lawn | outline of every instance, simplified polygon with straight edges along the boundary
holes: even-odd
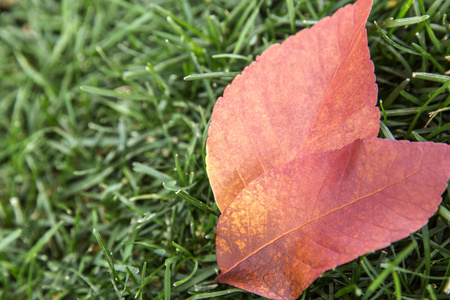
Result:
[[[0,299],[257,299],[261,297],[217,282],[215,278],[219,273],[215,253],[215,228],[220,214],[211,191],[204,163],[208,124],[215,101],[236,75],[267,47],[331,14],[351,1],[206,0],[202,1],[166,0],[98,0],[62,1],[0,0]],[[382,111],[380,137],[400,140],[450,142],[450,27],[447,15],[450,11],[450,0],[377,0],[374,5],[368,23],[369,45],[379,89],[379,106]],[[450,291],[450,188],[446,190],[438,211],[421,230],[385,249],[368,254],[324,274],[303,293],[301,299],[447,299]]]

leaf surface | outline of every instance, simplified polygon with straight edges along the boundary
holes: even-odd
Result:
[[[436,211],[450,176],[450,148],[447,144],[417,143],[369,138],[355,141],[341,149],[303,155],[264,174],[252,182],[241,192],[220,217],[216,232],[217,259],[221,272],[218,280],[269,298],[278,299],[296,299],[306,287],[326,270],[350,261],[367,252],[385,247],[392,242],[407,236],[427,223],[429,217]]]
[[[339,10],[331,17],[324,18],[311,28],[303,30],[279,44],[271,45],[225,89],[223,97],[218,99],[213,110],[207,143],[207,171],[217,204],[222,212],[244,188],[259,176],[282,163],[287,162],[304,153],[325,151],[331,149],[338,149],[358,138],[377,136],[379,129],[379,110],[375,107],[377,96],[373,64],[370,59],[365,26],[371,6],[372,0],[360,0],[354,5],[349,5]]]
[[[450,147],[444,144],[403,142],[377,139],[379,127],[379,110],[375,107],[377,96],[373,64],[370,60],[365,25],[372,4],[372,0],[360,0],[353,5],[347,5],[332,16],[321,20],[309,30],[303,30],[280,44],[272,45],[234,80],[215,105],[208,134],[206,163],[212,189],[218,206],[223,213],[220,217],[216,232],[216,254],[221,273],[218,280],[269,298],[278,299],[295,299],[324,271],[347,262],[367,252],[385,247],[422,227],[436,210],[450,175]]]

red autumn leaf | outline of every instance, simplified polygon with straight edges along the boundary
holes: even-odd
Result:
[[[370,138],[356,141],[340,149],[303,155],[260,176],[246,187],[228,207],[221,216],[216,231],[217,259],[221,272],[218,280],[269,298],[278,299],[296,299],[307,286],[325,271],[373,250],[383,248],[417,230],[427,223],[428,218],[436,211],[450,176],[450,148],[447,144],[417,143]]]
[[[220,218],[216,233],[217,258],[221,273],[218,280],[270,298],[279,299],[294,299],[315,279],[323,272],[369,251],[379,249],[419,229],[436,210],[450,174],[450,147],[444,144],[399,142],[377,139],[379,112],[375,107],[377,92],[367,41],[365,26],[372,0],[359,0],[356,4],[347,6],[321,21],[310,29],[301,31],[281,44],[271,46],[236,78],[217,102],[213,112],[207,145],[207,170],[216,201],[223,214]]]
[[[358,138],[377,136],[379,129],[379,111],[375,106],[377,98],[377,87],[375,83],[374,69],[367,44],[365,25],[371,6],[371,0],[363,0],[354,5],[347,6],[337,12],[330,18],[323,19],[310,29],[303,30],[279,44],[272,45],[248,67],[225,89],[223,97],[218,99],[215,105],[209,130],[206,161],[208,174],[218,207],[223,211],[242,189],[260,175],[284,162],[288,162],[302,153],[315,152],[340,148]]]

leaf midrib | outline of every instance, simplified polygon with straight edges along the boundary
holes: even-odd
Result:
[[[445,159],[443,158],[439,160],[422,168],[420,168],[416,171],[407,175],[401,179],[395,181],[366,195],[365,195],[338,207],[335,208],[300,225],[292,229],[287,231],[276,238],[273,239],[253,251],[230,267],[230,268],[223,272],[223,274],[227,273],[234,269],[237,266],[259,252],[263,249],[269,246],[293,232],[299,230],[304,227],[313,222],[321,219],[325,217],[330,214],[349,206],[359,201],[376,194],[410,177],[430,167],[439,163]]]

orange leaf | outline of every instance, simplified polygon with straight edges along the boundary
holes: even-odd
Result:
[[[440,194],[445,190],[450,174],[450,148],[447,144],[417,143],[370,138],[356,141],[340,149],[303,155],[264,174],[252,182],[241,192],[220,217],[216,232],[217,260],[222,273],[218,280],[269,298],[280,299],[295,299],[314,280],[326,270],[347,262],[367,252],[385,247],[392,242],[405,237],[422,227],[436,210],[441,200]]]
[[[375,107],[377,96],[373,64],[370,59],[365,24],[371,8],[372,0],[360,0],[354,5],[349,5],[339,10],[330,18],[323,19],[310,29],[303,30],[279,44],[272,45],[248,67],[225,89],[223,97],[218,99],[213,111],[207,144],[207,170],[218,207],[223,211],[242,189],[262,174],[284,162],[288,162],[303,153],[324,151],[331,149],[338,149],[358,138],[373,137],[377,136],[379,129],[379,110]]]
[[[379,110],[375,108],[377,89],[368,47],[365,26],[372,0],[359,0],[356,4],[347,6],[319,22],[309,30],[304,30],[282,43],[270,47],[237,77],[218,100],[213,111],[207,144],[207,170],[216,201],[222,212],[216,231],[216,254],[221,273],[218,280],[270,298],[279,299],[294,299],[323,272],[369,251],[380,249],[422,227],[436,210],[450,174],[450,147],[444,144],[400,142],[376,139],[379,127]]]

